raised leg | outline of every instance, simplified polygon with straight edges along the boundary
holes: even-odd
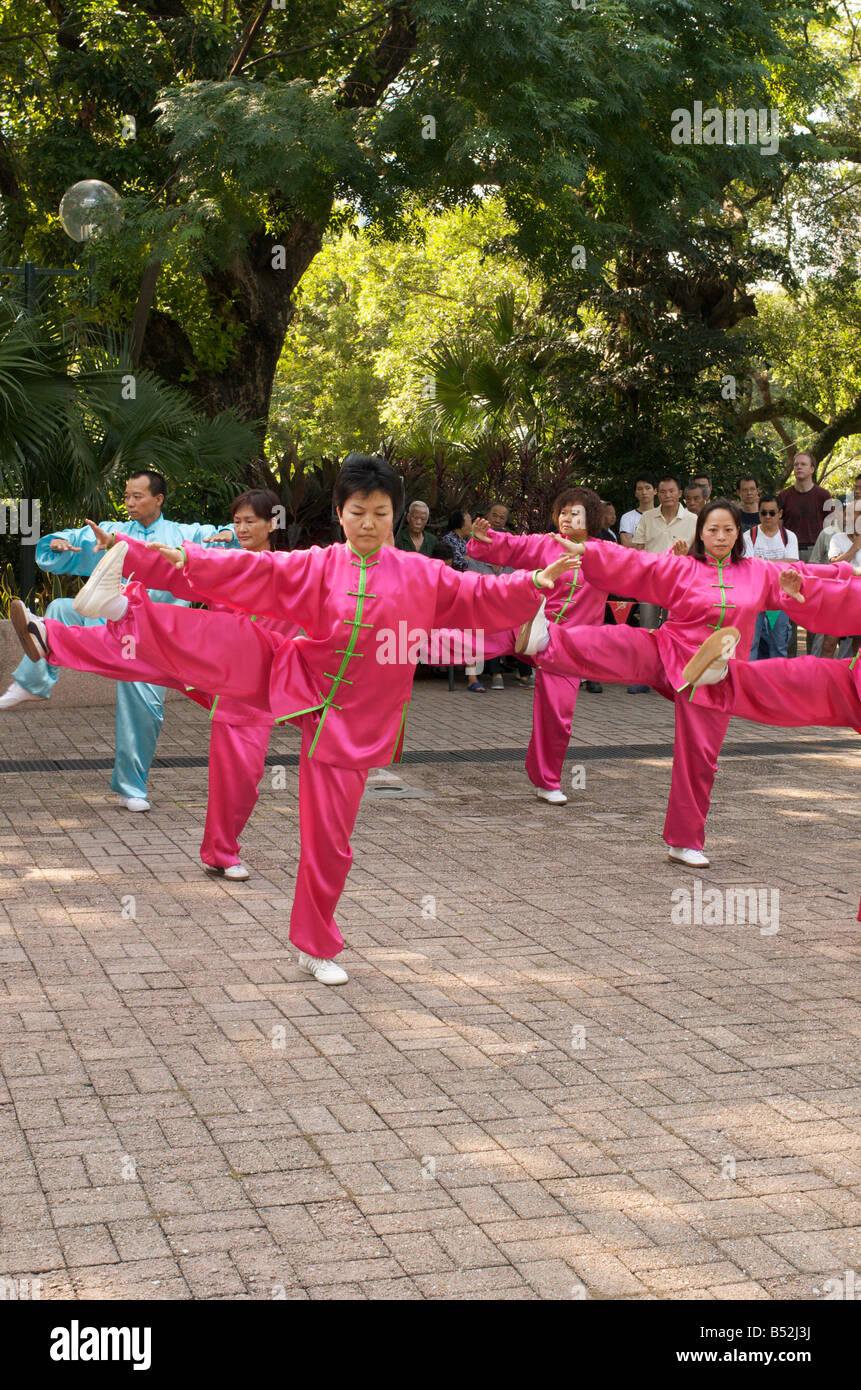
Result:
[[[240,614],[215,612],[152,603],[143,587],[133,582],[125,588],[130,607],[123,619],[100,626],[67,630],[61,623],[47,622],[50,655],[58,665],[89,671],[121,681],[135,680],[184,690],[188,687],[235,696],[267,712],[269,680],[273,653],[285,640]]]
[[[300,950],[319,958],[330,959],[343,949],[343,939],[334,919],[334,911],[342,893],[352,862],[350,841],[369,769],[336,767],[307,756],[315,730],[307,718],[302,721],[299,787],[300,855],[290,927],[290,939]]]
[[[753,665],[731,660],[726,678],[731,691],[731,712],[738,717],[754,722],[785,727],[826,726],[852,728],[861,733],[861,701],[851,667],[852,660],[824,660],[814,657],[778,658]]]
[[[650,685],[669,698],[674,697],[664,671],[655,637],[648,631],[626,627],[579,627],[551,625],[549,646],[535,659],[538,668],[584,679],[621,683]]]
[[[239,838],[258,800],[260,782],[264,774],[266,754],[271,734],[271,724],[235,725],[212,721],[209,750],[209,792],[204,833],[200,851],[201,861],[212,866],[225,867],[238,863],[240,858]]]

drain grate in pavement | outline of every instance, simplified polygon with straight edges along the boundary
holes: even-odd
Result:
[[[852,741],[846,738],[806,740],[790,747],[766,740],[724,745],[720,757],[796,757],[819,753],[852,751]],[[405,753],[403,764],[482,763],[522,762],[527,749],[518,747],[489,749],[420,750]],[[70,772],[96,770],[110,770],[113,766],[113,758],[29,758],[0,760],[0,773]],[[617,744],[580,747],[572,744],[568,756],[581,760],[615,760],[672,757],[673,746],[670,742],[657,744]],[[155,769],[202,769],[208,766],[208,758],[200,755],[168,755],[154,759]],[[266,757],[268,766],[298,766],[299,754],[283,753]]]

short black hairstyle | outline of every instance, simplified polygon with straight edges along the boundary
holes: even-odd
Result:
[[[464,510],[454,510],[449,515],[447,523],[447,531],[451,532],[459,530],[465,523],[465,518],[467,514]]]
[[[665,481],[673,481],[681,492],[682,486],[679,477],[671,471],[666,471],[661,474],[658,479],[658,486]]]
[[[636,489],[637,484],[641,482],[646,482],[654,488],[657,488],[657,481],[655,475],[647,471],[639,473],[634,481],[634,488]]]
[[[404,509],[404,488],[403,479],[391,465],[379,454],[364,454],[353,452],[346,456],[335,482],[333,493],[333,500],[337,510],[342,510],[349,497],[356,494],[368,495],[378,490],[388,495],[392,502],[394,517],[397,522]]]
[[[702,538],[702,531],[709,516],[716,510],[725,510],[731,514],[737,530],[737,535],[730,556],[731,560],[738,561],[745,559],[743,522],[741,510],[737,502],[725,497],[721,497],[707,502],[697,519],[694,539],[689,550],[690,555],[699,560],[706,560],[707,556]]]
[[[776,494],[772,493],[767,493],[760,496],[759,503],[760,509],[764,503],[775,503],[780,511],[784,510],[782,504]]]
[[[710,487],[712,480],[711,475],[704,471],[700,471],[693,475],[690,482],[694,482],[697,480],[705,480]]]
[[[450,544],[444,541],[439,541],[436,546],[433,554],[433,558],[438,559],[444,562],[453,561],[455,557],[454,552]]]
[[[161,495],[165,500],[167,495],[167,482],[163,475],[155,471],[143,469],[139,469],[134,471],[128,475],[127,481],[142,477],[147,477],[151,492],[153,496]]]
[[[758,488],[759,484],[755,476],[750,473],[743,473],[736,478],[736,488],[738,489],[743,482],[753,482]]]

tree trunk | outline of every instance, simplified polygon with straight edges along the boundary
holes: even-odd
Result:
[[[244,252],[223,268],[204,277],[214,313],[222,313],[228,322],[241,324],[244,331],[233,358],[221,372],[207,371],[198,364],[192,345],[182,328],[170,315],[158,309],[149,313],[140,363],[170,381],[185,382],[193,403],[210,418],[229,408],[259,428],[261,455],[275,371],[294,308],[292,295],[308,266],[321,249],[327,219],[294,221],[284,235],[276,236],[260,230],[249,236]]]

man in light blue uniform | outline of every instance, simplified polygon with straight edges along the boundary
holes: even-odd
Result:
[[[116,693],[116,733],[115,760],[111,786],[127,810],[148,811],[147,780],[163,718],[164,687],[137,682],[118,682]],[[182,524],[165,519],[162,514],[166,493],[166,480],[157,472],[146,470],[134,472],[126,483],[124,499],[129,521],[100,523],[105,531],[129,535],[143,542],[155,541],[177,547],[185,540],[200,542],[216,540],[236,545],[233,527],[218,528],[208,524]],[[62,531],[40,538],[36,551],[36,562],[42,570],[53,573],[89,576],[102,554],[90,526]],[[0,710],[7,710],[33,700],[49,698],[60,670],[44,662],[34,663],[25,657],[13,673],[12,683],[0,699]],[[44,614],[67,625],[93,625],[102,621],[84,618],[75,613],[72,599],[64,598],[51,601]],[[165,591],[149,591],[152,601],[188,604]]]

